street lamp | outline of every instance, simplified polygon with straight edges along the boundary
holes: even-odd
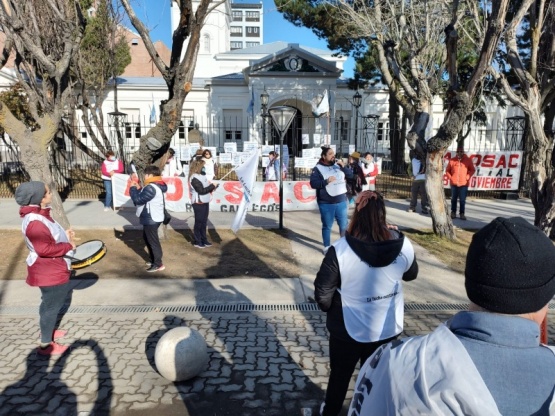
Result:
[[[357,144],[358,138],[358,109],[361,105],[362,101],[362,97],[358,90],[357,90],[354,96],[353,97],[353,105],[355,108],[355,133],[354,137],[355,151],[358,150],[358,142]]]
[[[277,106],[269,109],[269,113],[272,118],[275,128],[280,132],[280,152],[283,157],[283,139],[297,111],[295,108],[288,106]],[[279,229],[283,229],[283,163],[282,159],[279,159],[280,173],[279,178]]]
[[[262,132],[262,137],[264,145],[266,145],[266,119],[268,115],[267,111],[267,107],[269,102],[269,96],[265,89],[265,87],[263,92],[260,96],[260,100],[262,109],[262,113],[261,115],[263,119]]]

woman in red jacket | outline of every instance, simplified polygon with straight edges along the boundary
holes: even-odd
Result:
[[[74,234],[72,230],[66,230],[50,216],[50,205],[52,197],[49,187],[42,182],[32,181],[21,184],[16,190],[15,195],[16,202],[20,205],[20,215],[23,219],[22,230],[26,244],[30,251],[26,260],[28,269],[27,285],[40,287],[42,299],[39,311],[39,321],[41,333],[40,345],[36,352],[40,355],[61,355],[69,348],[54,341],[66,335],[66,331],[60,330],[55,330],[58,314],[64,303],[69,290],[70,260],[64,256],[73,254],[75,247],[73,240]]]

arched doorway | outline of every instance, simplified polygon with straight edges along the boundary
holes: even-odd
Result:
[[[296,114],[284,137],[284,145],[287,145],[289,152],[290,156],[302,156],[302,138],[303,116],[302,112],[296,107],[290,106],[297,110]],[[271,140],[270,144],[275,145],[279,145],[280,136],[279,132],[272,123]]]

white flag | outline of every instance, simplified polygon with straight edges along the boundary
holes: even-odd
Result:
[[[233,222],[230,229],[235,233],[242,227],[246,216],[247,210],[251,200],[257,172],[259,159],[259,150],[255,149],[249,156],[247,160],[235,169],[238,179],[242,186],[243,190],[243,197]]]
[[[325,90],[323,95],[321,99],[322,100],[318,102],[318,98],[321,96],[319,96],[312,101],[312,112],[315,117],[319,117],[325,114],[329,113],[329,102],[327,90]]]

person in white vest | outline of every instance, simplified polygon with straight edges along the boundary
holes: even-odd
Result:
[[[211,200],[211,195],[214,190],[218,188],[219,184],[213,184],[209,182],[206,173],[204,159],[198,158],[191,163],[189,171],[189,187],[191,195],[191,201],[193,208],[195,221],[194,226],[194,247],[199,248],[207,248],[212,246],[207,237],[207,224],[209,213],[209,204]]]
[[[41,303],[39,308],[40,344],[37,350],[37,354],[47,356],[63,354],[69,347],[55,342],[66,335],[67,331],[56,328],[57,319],[60,310],[63,306],[70,289],[69,282],[71,272],[70,259],[66,256],[71,256],[75,248],[74,233],[71,229],[66,230],[51,217],[51,210],[50,206],[52,198],[49,186],[40,181],[32,181],[20,184],[15,192],[15,200],[20,206],[19,215],[23,218],[22,229],[26,244],[30,252],[26,260],[28,273],[26,283],[31,286],[40,288],[41,294]]]
[[[350,179],[353,175],[352,170],[345,167],[343,161],[335,158],[335,153],[333,149],[329,147],[323,146],[320,159],[318,163],[313,169],[310,178],[310,184],[312,188],[316,190],[316,195],[322,223],[322,235],[324,248],[323,252],[325,253],[331,244],[331,231],[335,219],[339,227],[340,236],[344,236],[348,223],[348,205],[346,179]]]
[[[375,190],[376,183],[376,179],[379,171],[378,165],[375,161],[373,156],[370,152],[366,152],[360,160],[360,165],[363,172],[364,182],[362,185],[362,190]]]
[[[173,148],[169,148],[167,157],[166,162],[163,169],[162,174],[163,177],[168,177],[181,176],[183,172],[181,163],[175,155],[175,151]]]
[[[202,159],[204,162],[204,166],[206,179],[210,182],[214,181],[214,177],[218,174],[218,166],[213,158],[211,151],[208,149],[202,149]]]
[[[137,208],[136,214],[140,220],[140,224],[143,225],[143,238],[149,254],[149,260],[146,262],[147,272],[156,272],[165,270],[162,260],[163,254],[158,234],[158,230],[164,219],[165,198],[163,194],[167,191],[168,187],[162,179],[160,170],[157,166],[151,165],[144,168],[144,181],[145,185],[141,188],[139,183],[133,181],[129,190],[131,199]]]
[[[409,153],[410,163],[409,170],[412,178],[411,191],[411,199],[409,207],[407,211],[410,212],[416,212],[417,201],[419,194],[421,199],[421,210],[422,214],[427,215],[429,212],[429,206],[426,188],[426,176],[425,172],[426,168],[425,161],[422,161],[417,155],[415,151],[411,149]]]
[[[105,206],[104,211],[110,211],[112,208],[112,176],[116,173],[124,173],[124,167],[122,161],[117,159],[113,151],[109,149],[106,153],[106,158],[103,162],[101,168],[101,175],[103,182],[106,194],[104,206]]]
[[[502,415],[506,416],[527,415],[555,415],[555,348],[540,344],[540,327],[547,314],[548,305],[555,294],[555,248],[552,241],[540,230],[521,217],[507,218],[498,217],[475,234],[469,247],[466,260],[465,285],[467,295],[471,303],[468,311],[460,312],[429,335],[398,340],[377,350],[360,371],[349,411],[349,416],[370,415],[380,416],[409,414],[434,415]]]
[[[329,332],[330,374],[325,399],[319,414],[326,416],[337,416],[341,411],[352,375],[358,361],[362,365],[371,354],[382,345],[395,339],[403,330],[404,309],[403,286],[402,282],[417,279],[418,266],[411,242],[397,229],[386,222],[386,208],[382,195],[373,191],[364,191],[359,194],[346,236],[335,242],[327,252],[315,280],[315,298],[319,306],[327,315],[326,324]]]

